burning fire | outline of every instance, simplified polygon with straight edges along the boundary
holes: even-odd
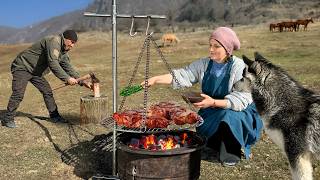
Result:
[[[140,139],[136,138],[131,138],[130,143],[129,141],[128,146],[131,148],[138,149],[157,150],[166,150],[178,148],[188,146],[190,142],[190,138],[188,141],[188,137],[187,133],[182,133],[180,136],[176,135],[175,136],[171,135],[162,135],[156,136],[153,134],[145,136],[142,136]]]

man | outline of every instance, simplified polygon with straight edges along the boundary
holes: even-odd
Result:
[[[84,84],[83,82],[78,82],[76,78],[79,78],[79,73],[74,70],[70,63],[69,57],[67,52],[71,50],[77,41],[78,39],[76,32],[72,30],[67,30],[59,35],[46,37],[37,42],[19,54],[13,62],[11,66],[11,72],[13,77],[12,84],[12,94],[9,100],[6,113],[2,121],[2,125],[11,128],[15,128],[16,126],[14,120],[15,113],[19,105],[23,98],[27,84],[30,81],[42,94],[47,108],[49,112],[50,118],[53,122],[61,122],[63,123],[68,122],[60,116],[57,106],[55,102],[51,88],[47,80],[43,77],[50,69],[55,76],[69,85],[79,84],[80,85]],[[87,88],[90,85],[86,84]]]

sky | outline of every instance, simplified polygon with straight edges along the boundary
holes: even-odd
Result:
[[[52,17],[61,15],[68,12],[75,10],[83,9],[87,7],[94,0],[0,0],[0,26],[6,26],[18,28],[26,27],[31,25],[48,19]]]

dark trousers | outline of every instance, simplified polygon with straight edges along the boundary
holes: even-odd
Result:
[[[26,71],[16,71],[12,73],[13,78],[12,83],[12,94],[9,100],[7,108],[7,111],[5,115],[5,121],[12,121],[15,115],[17,109],[24,96],[27,85],[29,81],[42,93],[45,103],[51,117],[57,115],[58,113],[57,106],[55,102],[51,88],[49,84],[45,78],[37,76],[35,76],[30,73]]]
[[[219,152],[221,149],[222,141],[224,144],[226,152],[222,152],[224,153],[228,153],[241,157],[241,145],[233,135],[229,127],[226,123],[222,122],[221,122],[217,131],[214,135],[209,138],[207,142],[207,146]]]

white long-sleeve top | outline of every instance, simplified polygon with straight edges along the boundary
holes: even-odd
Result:
[[[253,102],[251,93],[245,92],[234,91],[232,88],[234,84],[242,78],[243,71],[245,67],[243,60],[235,56],[232,56],[231,59],[233,62],[231,69],[229,82],[228,93],[225,97],[227,104],[226,109],[232,108],[230,109],[237,111],[241,111],[247,107],[247,106]],[[182,87],[190,87],[196,83],[200,83],[202,86],[202,81],[210,60],[207,56],[206,58],[202,58],[181,69],[174,69],[173,72],[178,81]],[[178,84],[173,80],[171,85],[175,88],[179,88]]]

